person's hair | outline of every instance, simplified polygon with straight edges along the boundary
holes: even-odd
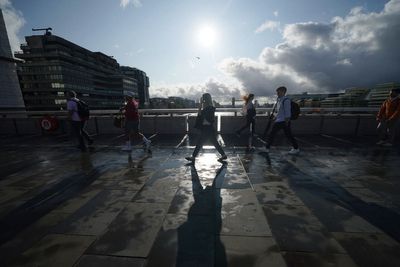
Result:
[[[242,98],[245,102],[245,105],[247,105],[250,100],[250,98],[253,98],[254,96],[254,94],[250,94],[252,93],[248,94],[242,97]]]
[[[211,95],[208,93],[204,93],[202,96],[203,108],[210,106],[213,106],[213,103]]]
[[[77,95],[75,91],[71,90],[72,91],[68,91],[68,96],[71,97],[76,97],[76,95]]]
[[[287,88],[285,86],[281,86],[277,88],[276,91],[283,91],[285,94],[287,92]]]

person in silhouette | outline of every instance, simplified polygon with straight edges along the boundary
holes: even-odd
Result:
[[[378,145],[387,146],[389,147],[393,145],[398,143],[400,138],[400,88],[390,90],[389,98],[385,100],[382,104],[378,114],[377,115],[378,126],[377,128],[379,136],[379,140],[377,143]]]
[[[289,152],[289,154],[295,155],[300,152],[298,144],[296,140],[293,136],[291,129],[291,121],[290,123],[291,115],[291,100],[286,96],[287,88],[283,86],[276,89],[277,96],[278,96],[275,104],[273,110],[277,114],[273,114],[273,121],[272,128],[270,133],[266,139],[266,152],[269,153],[270,147],[274,140],[276,134],[279,130],[283,129],[284,132],[287,138],[291,143],[293,147]]]
[[[221,155],[221,157],[217,160],[222,161],[228,159],[224,151],[219,143],[217,139],[216,134],[214,127],[215,113],[215,108],[213,105],[212,96],[208,93],[204,93],[200,99],[200,103],[195,127],[201,131],[199,139],[197,141],[196,146],[193,152],[192,156],[184,158],[194,163],[195,159],[203,145],[206,140],[210,140],[214,146]]]
[[[235,132],[238,137],[240,137],[242,131],[249,128],[251,125],[251,134],[253,135],[255,132],[255,124],[256,110],[253,103],[254,95],[255,94],[249,94],[243,97],[244,103],[242,110],[243,110],[243,114],[246,118],[246,124]]]

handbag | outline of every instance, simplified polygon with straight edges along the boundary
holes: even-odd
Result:
[[[125,124],[125,118],[123,114],[119,113],[115,115],[114,116],[113,121],[113,125],[118,128],[123,128]]]

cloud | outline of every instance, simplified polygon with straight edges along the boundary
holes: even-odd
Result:
[[[142,6],[142,4],[140,0],[121,0],[120,2],[120,6],[122,6],[124,8],[130,4],[131,4],[136,8],[138,8]]]
[[[278,21],[266,21],[255,30],[255,33],[259,33],[263,32],[267,30],[271,30],[272,31],[279,28],[280,24],[280,22]]]
[[[226,98],[234,96],[240,96],[243,92],[238,86],[233,84],[229,84],[229,82],[220,82],[213,78],[209,78],[208,80],[203,83],[195,84],[181,84],[167,85],[162,83],[152,85],[150,89],[150,95],[153,97],[159,97],[180,96],[185,97],[191,99],[199,99],[202,94],[206,92],[211,94],[215,98]]]
[[[20,30],[25,23],[25,20],[22,13],[14,8],[9,0],[0,0],[0,8],[2,9],[7,31],[9,41],[11,46],[11,50],[14,51],[19,51],[20,49],[20,45],[22,41],[18,36],[18,34]]]
[[[394,81],[399,81],[400,65],[400,54],[397,50],[400,46],[400,0],[390,0],[380,12],[366,12],[363,8],[355,7],[345,17],[334,17],[329,23],[309,22],[302,22],[286,25],[282,33],[283,42],[275,47],[265,47],[257,59],[243,58],[236,59],[228,58],[219,63],[219,69],[229,76],[237,80],[244,88],[248,88],[257,95],[269,96],[274,94],[274,89],[281,85],[286,85],[291,93],[309,91],[307,92],[335,91],[354,86],[373,86],[378,83]],[[268,28],[264,24],[257,29],[261,31]]]
[[[279,16],[279,12],[277,10],[273,12],[274,16],[277,17]]]

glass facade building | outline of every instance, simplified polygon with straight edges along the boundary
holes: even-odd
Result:
[[[26,43],[21,45],[21,52],[14,53],[16,57],[24,61],[18,64],[18,74],[23,96],[27,110],[58,110],[65,109],[66,105],[66,92],[70,90],[77,92],[78,97],[88,103],[91,109],[101,110],[104,109],[115,109],[120,107],[123,101],[123,95],[124,91],[130,91],[137,94],[138,90],[138,81],[133,77],[125,75],[121,72],[119,64],[115,59],[100,52],[92,52],[60,37],[53,35],[49,31],[46,34],[29,36],[25,37]]]

